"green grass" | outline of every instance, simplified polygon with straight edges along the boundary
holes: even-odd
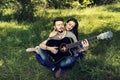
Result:
[[[102,32],[110,30],[113,32],[113,36],[111,39],[93,42],[94,43],[90,43],[90,48],[85,54],[84,58],[76,63],[76,65],[72,68],[74,69],[69,70],[66,72],[69,77],[62,77],[57,80],[119,80],[120,78],[120,41],[119,43],[120,37],[120,5],[119,3],[117,4],[109,5],[90,8],[82,9],[62,9],[58,10],[50,9],[40,10],[35,13],[35,17],[37,17],[37,21],[30,23],[26,22],[18,23],[19,22],[13,20],[9,21],[5,21],[6,19],[0,21],[0,80],[56,80],[49,70],[39,64],[35,58],[35,55],[31,53],[26,53],[25,50],[28,47],[34,47],[47,38],[49,33],[52,31],[53,27],[52,23],[54,18],[58,16],[59,16],[63,17],[66,21],[69,17],[75,17],[79,22],[79,31],[80,39],[88,38],[98,34]],[[8,15],[13,14],[8,10],[7,9],[4,15]]]

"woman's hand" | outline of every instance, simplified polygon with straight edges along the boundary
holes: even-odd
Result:
[[[89,43],[87,39],[85,39],[81,41],[83,48],[84,52],[85,51],[89,48]]]

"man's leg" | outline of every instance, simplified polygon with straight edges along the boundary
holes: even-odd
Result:
[[[37,60],[40,64],[44,65],[43,62],[43,61],[40,55],[36,53],[36,58]]]
[[[65,57],[58,65],[57,63],[57,68],[58,68],[56,72],[55,73],[55,77],[57,77],[57,78],[61,76],[62,72],[64,72],[65,69],[72,68],[73,64],[74,66],[75,60],[73,57],[67,56],[69,57]]]
[[[44,50],[38,47],[34,48],[30,48],[26,49],[26,52],[32,52],[36,53],[36,58],[40,64],[44,65],[45,66],[51,70],[52,71],[54,71],[55,67],[49,60],[47,54],[48,53]]]
[[[42,48],[38,48],[38,53],[36,54],[40,55],[40,56],[43,61],[43,65],[50,69],[52,71],[54,71],[55,67],[49,60],[47,54],[47,52],[46,51],[41,49]]]
[[[75,58],[70,56],[69,56],[67,57],[66,57],[61,61],[59,65],[60,65],[61,68],[71,68],[74,64],[75,62]]]

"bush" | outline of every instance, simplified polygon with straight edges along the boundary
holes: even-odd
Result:
[[[120,0],[93,0],[94,2],[94,4],[98,5],[111,4],[116,2],[120,2]]]

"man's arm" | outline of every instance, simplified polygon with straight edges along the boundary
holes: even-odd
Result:
[[[50,51],[54,54],[56,54],[58,52],[57,48],[59,47],[51,47],[46,45],[47,41],[46,39],[45,42],[44,40],[41,44],[40,42],[40,45],[39,45],[41,49],[45,50],[49,50]]]
[[[48,46],[46,45],[47,41],[46,39],[44,42],[43,40],[43,42],[39,44],[40,48],[44,50],[47,50]]]

